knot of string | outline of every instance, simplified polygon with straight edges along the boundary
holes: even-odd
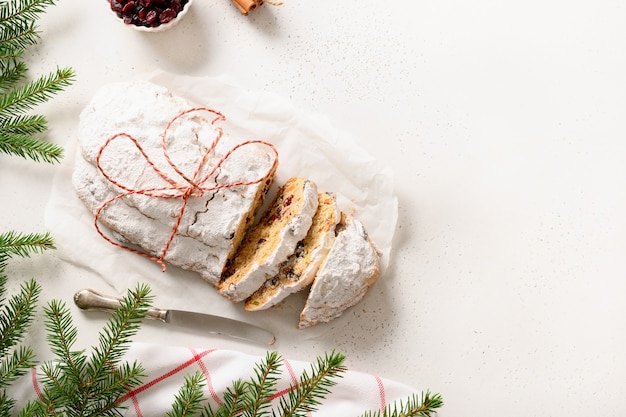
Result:
[[[211,192],[226,188],[245,186],[251,186],[265,181],[270,178],[278,162],[278,153],[275,147],[271,143],[261,140],[249,140],[239,143],[228,150],[213,166],[209,166],[209,161],[223,135],[223,129],[215,124],[226,119],[220,112],[204,107],[194,107],[179,113],[169,121],[161,135],[161,151],[167,164],[179,178],[169,175],[152,160],[138,140],[130,134],[123,132],[117,133],[107,139],[99,149],[95,159],[96,167],[106,180],[120,189],[119,193],[103,202],[95,211],[94,225],[100,236],[113,245],[143,256],[160,264],[164,272],[166,270],[165,259],[169,249],[177,234],[185,213],[188,201],[192,198],[201,198],[207,192]],[[121,243],[107,236],[100,227],[100,219],[104,211],[112,204],[119,200],[132,195],[138,195],[161,199],[176,199],[181,201],[175,221],[159,255],[154,255]],[[168,134],[176,122],[192,113],[207,112],[213,115],[210,124],[215,127],[216,134],[211,144],[204,151],[192,174],[188,175],[181,170],[170,157],[168,150]],[[112,177],[102,165],[102,156],[112,143],[124,139],[132,143],[145,162],[157,176],[164,180],[167,185],[155,187],[139,188],[129,187]],[[230,158],[237,149],[253,144],[258,144],[268,147],[272,154],[272,160],[264,174],[258,178],[248,181],[236,181],[219,184],[210,181],[221,166]]]

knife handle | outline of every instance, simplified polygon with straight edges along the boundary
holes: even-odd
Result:
[[[91,311],[95,310],[109,312],[113,312],[120,307],[121,299],[114,297],[101,294],[91,289],[83,289],[75,293],[74,298],[75,304],[81,309],[87,311]],[[167,313],[167,310],[160,309],[152,307],[147,312],[145,317],[165,322]]]

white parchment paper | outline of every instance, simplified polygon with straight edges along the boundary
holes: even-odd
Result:
[[[320,191],[336,192],[340,209],[351,213],[364,224],[381,255],[382,270],[381,279],[385,279],[385,272],[390,261],[393,237],[397,219],[397,200],[394,194],[392,173],[358,145],[349,134],[333,127],[325,117],[301,111],[285,98],[272,94],[247,91],[225,77],[216,78],[183,76],[157,71],[144,78],[167,88],[176,95],[186,98],[193,105],[203,105],[219,111],[227,118],[222,125],[225,131],[242,139],[262,139],[273,143],[278,149],[280,162],[275,183],[280,184],[292,176],[303,176],[316,182]],[[97,234],[93,224],[93,216],[76,197],[71,181],[77,142],[76,138],[67,147],[68,155],[57,175],[46,211],[46,223],[56,242],[60,258],[91,271],[103,279],[120,294],[140,283],[148,283],[152,286],[156,304],[160,307],[189,309],[238,318],[270,327],[277,333],[297,333],[298,337],[314,337],[328,330],[326,324],[303,330],[294,329],[306,295],[293,296],[277,308],[262,312],[246,312],[242,305],[229,302],[217,294],[214,288],[202,280],[197,274],[169,266],[164,274],[159,266],[141,257],[109,244]],[[75,283],[78,290],[81,283]]]

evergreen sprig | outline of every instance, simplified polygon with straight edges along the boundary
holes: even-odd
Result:
[[[74,74],[72,69],[64,68],[43,76],[24,85],[11,89],[0,96],[0,152],[11,154],[39,162],[56,163],[63,157],[63,147],[39,139],[35,135],[47,131],[47,121],[45,117],[37,115],[33,116],[23,116],[26,112],[31,110],[37,105],[48,101],[52,96],[71,84]]]
[[[231,417],[235,416],[254,417],[258,417],[269,416],[272,398],[275,394],[282,359],[277,352],[267,352],[266,356],[263,361],[257,364],[254,369],[254,376],[248,381],[244,381],[240,379],[234,381],[231,387],[226,389],[222,403],[215,412],[210,411],[210,406],[208,414],[202,414],[211,417]]]
[[[40,253],[46,250],[55,248],[53,239],[49,233],[32,233],[28,234],[9,231],[10,232],[0,233],[0,275],[6,266],[7,260],[12,256],[28,257],[32,254],[36,253]]]
[[[0,58],[19,58],[27,48],[36,44],[38,37],[35,24],[38,18],[44,11],[46,7],[54,4],[54,0],[24,0],[20,1],[5,1],[0,6],[0,34],[2,34],[0,41]]]
[[[7,277],[0,276],[0,395],[0,416],[9,415],[16,402],[6,395],[6,389],[18,378],[27,372],[35,365],[35,356],[31,347],[20,345],[25,335],[25,331],[32,323],[37,302],[42,289],[33,279],[22,284],[18,293],[9,298],[8,303],[5,297]]]
[[[62,301],[52,300],[44,310],[49,345],[57,360],[44,363],[41,367],[41,377],[42,388],[40,398],[28,406],[35,411],[33,416],[46,416],[52,410],[63,410],[62,416],[110,416],[119,415],[120,406],[119,401],[127,392],[141,382],[145,369],[137,362],[129,363],[121,361],[130,345],[132,339],[136,334],[151,302],[148,285],[139,285],[135,291],[129,291],[100,333],[98,346],[93,347],[93,352],[89,357],[85,350],[73,350],[78,332],[72,320],[71,312]]]
[[[336,385],[335,378],[341,377],[346,368],[342,365],[346,357],[342,354],[333,351],[324,356],[317,357],[317,363],[312,365],[311,377],[305,370],[301,376],[299,384],[294,387],[289,393],[287,398],[281,396],[281,417],[304,417],[306,412],[313,412],[317,410],[317,406],[321,404],[320,400],[325,399],[326,395],[330,392],[330,387]]]
[[[395,403],[387,405],[383,411],[370,411],[365,413],[360,417],[431,417],[437,410],[443,406],[443,398],[438,394],[431,394],[429,390],[420,395],[414,394],[405,401],[393,402]]]
[[[34,280],[29,280],[21,284],[19,292],[6,299],[6,286],[8,279],[5,274],[8,259],[13,256],[29,257],[32,253],[37,253],[53,247],[52,238],[47,234],[19,234],[14,232],[0,233],[0,416],[9,416],[15,405],[15,400],[6,396],[6,389],[19,377],[23,375],[35,365],[35,354],[30,346],[20,346],[34,318],[36,305],[41,291],[41,286]]]
[[[171,410],[165,415],[168,417],[188,417],[195,416],[202,411],[206,412],[206,408],[202,407],[203,394],[202,389],[204,385],[204,377],[202,373],[198,371],[192,375],[186,377],[183,385],[176,396]]]
[[[39,35],[36,29],[36,23],[47,7],[55,4],[55,0],[13,0],[0,3],[0,152],[15,155],[39,162],[56,163],[63,157],[63,147],[44,141],[36,136],[47,130],[47,119],[39,115],[25,115],[38,105],[47,102],[55,95],[71,84],[75,74],[71,68],[58,68],[33,80],[26,81],[28,68],[22,60],[23,55],[27,48],[36,44],[39,40]]]

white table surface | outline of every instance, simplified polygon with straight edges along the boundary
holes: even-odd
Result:
[[[626,378],[626,125],[626,6],[623,2],[535,1],[361,2],[285,0],[283,7],[264,6],[245,18],[226,0],[197,0],[184,20],[171,31],[158,34],[139,33],[113,20],[103,1],[61,0],[41,20],[42,41],[27,57],[32,76],[68,65],[77,71],[77,82],[39,110],[50,119],[49,140],[67,147],[73,142],[78,113],[102,84],[134,78],[157,68],[176,73],[200,76],[229,76],[248,90],[272,92],[290,99],[296,107],[327,116],[336,127],[352,134],[357,142],[395,172],[395,188],[399,201],[399,217],[391,267],[361,303],[336,322],[333,332],[311,339],[281,340],[278,349],[287,358],[309,360],[333,348],[347,354],[349,367],[441,393],[446,403],[439,416],[519,416],[624,415]],[[27,232],[45,231],[44,210],[58,168],[0,155],[1,228]],[[81,313],[71,303],[72,291],[85,286],[107,289],[99,276],[60,261],[53,251],[27,260],[14,259],[10,265],[10,292],[24,279],[36,277],[44,288],[41,305],[54,297],[70,303],[85,348],[92,345],[104,318]],[[167,342],[210,347],[229,347],[262,354],[262,348],[224,339],[169,332]],[[40,358],[47,358],[44,327],[38,322],[28,340],[38,346]],[[162,343],[165,334],[157,326],[146,326],[136,339]],[[169,300],[159,287],[152,289],[162,305]]]

